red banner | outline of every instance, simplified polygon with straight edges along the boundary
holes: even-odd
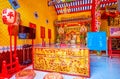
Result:
[[[51,29],[48,29],[48,38],[51,39]]]
[[[45,27],[40,26],[42,27],[40,28],[41,30],[41,38],[45,38]]]

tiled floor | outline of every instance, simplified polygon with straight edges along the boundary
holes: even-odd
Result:
[[[99,57],[101,56],[90,56],[91,61],[90,66],[91,70],[91,74],[90,78],[86,78],[89,79],[120,79],[120,58],[114,57],[111,59],[105,56]],[[43,79],[43,78],[47,72],[35,71],[36,75],[34,79]],[[63,74],[64,79],[72,79],[76,77],[76,76],[65,75]],[[10,78],[11,79],[15,79],[15,75]],[[33,67],[31,66],[30,66],[26,69],[30,69]]]

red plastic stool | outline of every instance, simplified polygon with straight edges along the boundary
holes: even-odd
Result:
[[[45,75],[44,78],[45,79],[63,79],[63,76],[59,73],[49,73]]]
[[[35,74],[34,70],[30,69],[25,69],[27,70],[23,70],[19,72],[15,75],[16,77],[16,79],[34,79],[35,75]]]

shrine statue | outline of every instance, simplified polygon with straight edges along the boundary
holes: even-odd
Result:
[[[76,34],[73,34],[70,42],[71,42],[71,46],[74,47],[76,46],[76,38],[77,38]]]
[[[86,35],[87,29],[85,25],[82,25],[80,28],[80,43],[83,47],[84,44],[85,47],[86,39]]]

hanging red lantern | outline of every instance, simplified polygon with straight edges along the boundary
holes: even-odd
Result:
[[[2,19],[4,24],[11,25],[11,24],[14,25],[19,25],[20,19],[20,14],[15,11],[16,10],[8,9],[4,9],[2,13]]]
[[[16,11],[15,11],[11,9],[4,9],[2,13],[2,17],[3,23],[9,25],[10,24],[14,24],[15,23],[16,15]]]

